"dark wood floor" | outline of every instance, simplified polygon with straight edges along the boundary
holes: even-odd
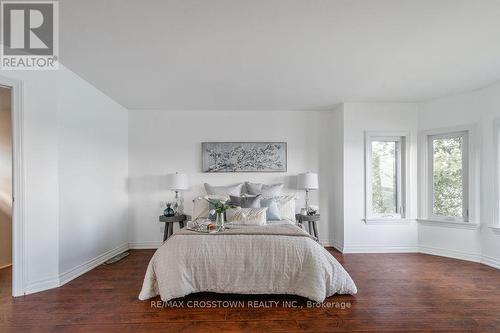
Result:
[[[308,308],[307,300],[290,296],[249,296],[206,294],[194,294],[182,299],[184,308],[153,308],[150,301],[141,302],[137,298],[148,261],[154,252],[149,250],[135,250],[124,260],[111,266],[101,266],[60,288],[15,299],[10,298],[10,269],[0,270],[0,332],[159,332],[186,332],[193,331],[216,332],[300,331],[321,332],[344,331],[403,331],[444,331],[500,332],[500,271],[480,264],[420,254],[356,254],[344,255],[331,251],[350,273],[357,285],[359,292],[356,296],[335,296],[328,298],[322,308]],[[202,301],[220,301],[224,300],[243,301],[245,308],[187,308],[187,301],[199,301],[199,306],[203,305]],[[274,300],[278,305],[271,308],[252,308],[247,305],[251,301],[269,302]],[[283,308],[286,301],[288,305],[296,308]]]

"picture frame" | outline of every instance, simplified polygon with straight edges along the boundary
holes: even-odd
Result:
[[[266,173],[272,173],[287,172],[287,142],[202,142],[202,171],[206,173],[231,173],[248,172],[253,173],[257,172]]]

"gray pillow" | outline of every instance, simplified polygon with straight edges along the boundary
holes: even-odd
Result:
[[[253,195],[261,194],[262,196],[267,198],[272,197],[280,196],[283,188],[285,184],[276,184],[268,185],[260,183],[256,183],[246,182],[246,193]]]
[[[242,190],[243,184],[239,184],[227,186],[214,186],[207,183],[205,183],[204,186],[206,191],[208,195],[227,195],[240,196]]]
[[[261,195],[253,196],[252,197],[248,196],[243,197],[237,196],[232,196],[231,194],[229,204],[231,205],[238,206],[242,208],[261,208],[260,202],[261,200]]]

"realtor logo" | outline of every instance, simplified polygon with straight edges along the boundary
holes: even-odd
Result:
[[[1,41],[0,68],[6,70],[52,70],[58,68],[58,1],[1,1]]]

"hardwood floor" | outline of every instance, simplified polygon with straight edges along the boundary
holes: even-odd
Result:
[[[0,270],[0,332],[181,332],[200,331],[209,332],[308,331],[312,332],[357,331],[383,332],[440,331],[500,332],[500,270],[474,263],[421,254],[352,254],[344,255],[331,251],[349,272],[356,283],[359,291],[356,296],[334,296],[327,299],[322,307],[307,308],[307,299],[289,296],[255,296],[225,295],[205,293],[191,295],[182,299],[184,308],[153,308],[150,301],[141,302],[137,299],[147,264],[154,251],[150,250],[135,250],[124,260],[112,265],[99,267],[60,288],[14,299],[10,297],[10,269]],[[246,305],[242,308],[191,308],[185,307],[190,300],[192,306],[196,300],[201,307],[203,301],[241,301]],[[269,308],[253,308],[248,305],[250,301],[275,302],[279,305]],[[283,308],[284,303],[294,308]]]

